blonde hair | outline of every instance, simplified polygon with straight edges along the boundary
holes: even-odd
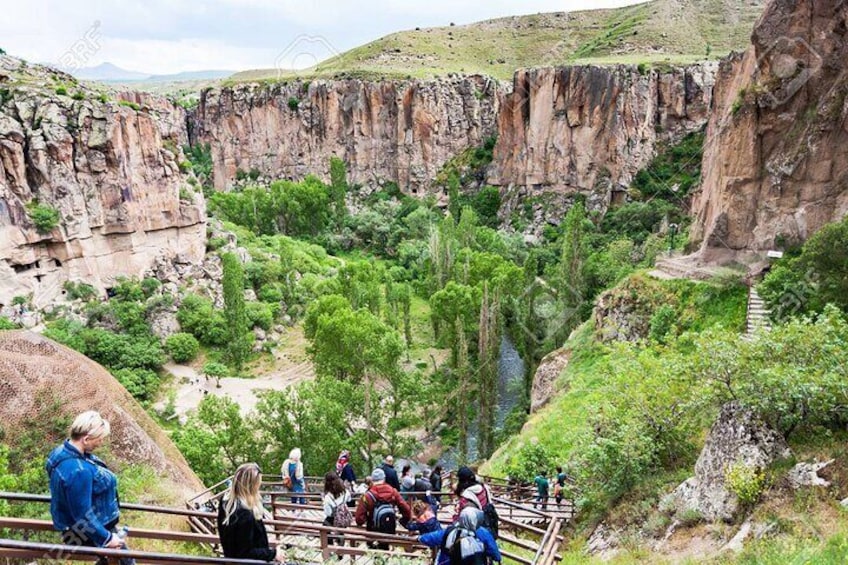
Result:
[[[225,517],[222,524],[228,524],[231,517],[240,506],[252,511],[255,520],[262,520],[264,513],[264,509],[259,491],[261,483],[261,471],[257,463],[247,463],[238,467],[235,473],[231,484],[224,498],[225,508]]]
[[[302,456],[301,451],[299,448],[295,448],[291,450],[289,455],[289,459],[296,462],[299,462]]]
[[[84,437],[88,436],[94,439],[99,439],[108,436],[111,430],[109,423],[96,411],[86,411],[76,417],[69,430],[69,435],[72,440],[78,440]]]

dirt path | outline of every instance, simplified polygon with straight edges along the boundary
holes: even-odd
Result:
[[[240,406],[242,414],[246,414],[254,409],[258,401],[258,392],[270,390],[284,390],[300,382],[314,379],[314,369],[305,352],[306,341],[299,326],[289,330],[281,340],[282,345],[273,352],[273,360],[266,356],[250,367],[256,378],[221,378],[219,387],[215,379],[208,379],[201,374],[199,367],[169,363],[164,366],[165,370],[175,377],[173,385],[154,406],[154,409],[161,412],[167,403],[168,396],[173,390],[175,395],[175,415],[181,423],[185,422],[189,412],[197,408],[204,396],[209,395],[229,398]]]

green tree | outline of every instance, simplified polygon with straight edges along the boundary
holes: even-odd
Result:
[[[165,346],[166,350],[176,363],[184,363],[192,361],[197,356],[199,349],[199,344],[196,338],[192,334],[186,333],[177,333],[170,336],[166,339]]]
[[[585,307],[586,297],[586,286],[584,272],[586,254],[584,246],[584,241],[586,217],[583,203],[578,201],[571,208],[565,218],[559,276],[560,280],[558,287],[559,293],[559,304],[563,313],[574,312],[575,315],[556,317],[563,322],[558,322],[553,330],[554,335],[550,336],[557,348],[561,344],[571,331],[582,319],[582,311]]]
[[[489,296],[488,283],[484,282],[480,313],[478,339],[478,367],[476,375],[479,403],[479,454],[481,458],[488,458],[493,452],[495,448],[495,420],[498,395],[497,383],[498,379],[498,363],[500,348],[500,329],[499,308],[500,300],[496,292]]]
[[[248,322],[245,310],[244,295],[244,271],[240,260],[234,253],[226,253],[221,256],[223,271],[223,278],[222,283],[225,307],[223,316],[226,320],[227,336],[227,343],[224,357],[225,361],[237,374],[241,372],[244,364],[250,352],[252,334],[249,334]]]

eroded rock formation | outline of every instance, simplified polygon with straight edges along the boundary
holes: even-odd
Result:
[[[828,222],[839,220],[848,212],[848,26],[848,4],[835,0],[791,2],[778,0],[770,2],[752,35],[752,45],[744,54],[731,57],[722,62],[715,89],[715,108],[709,123],[703,163],[702,190],[693,203],[694,224],[691,232],[693,240],[700,243],[700,259],[709,262],[754,259],[770,249],[803,241]]]
[[[688,132],[700,130],[708,121],[716,63],[706,64],[660,71],[630,66],[603,67],[583,66],[523,70],[516,73],[512,93],[503,95],[498,118],[498,138],[488,182],[501,187],[513,205],[522,197],[537,195],[542,191],[562,195],[553,201],[569,203],[574,194],[588,194],[587,207],[605,211],[616,191],[622,200],[636,173],[655,156],[658,142],[678,139]]]
[[[350,183],[366,185],[382,181],[395,181],[405,193],[416,194],[427,189],[441,166],[464,149],[482,145],[485,139],[496,133],[497,93],[505,87],[489,78],[473,76],[432,81],[397,81],[367,82],[358,80],[298,82],[267,85],[247,84],[204,91],[192,124],[192,141],[211,144],[216,188],[223,189],[230,185],[239,171],[248,172],[255,169],[273,178],[301,179],[309,173],[329,179],[329,158],[336,155],[347,162]]]
[[[181,254],[188,260],[199,260],[205,251],[205,205],[202,194],[190,187],[178,164],[180,143],[186,140],[184,111],[152,96],[140,96],[123,104],[77,83],[72,77],[7,56],[0,56],[0,305],[8,305],[14,296],[31,295],[35,307],[44,306],[61,295],[63,282],[70,280],[84,281],[102,290],[109,287],[118,276],[139,276],[159,254]],[[27,208],[35,203],[59,212],[57,227],[38,232]]]
[[[86,410],[98,410],[111,424],[111,457],[123,464],[143,464],[157,471],[172,482],[175,493],[185,497],[202,489],[202,484],[171,440],[130,395],[122,385],[101,366],[77,352],[35,333],[24,331],[0,331],[0,397],[4,399],[0,406],[0,415],[6,435],[5,441],[12,442],[26,432],[33,419],[44,425],[63,420],[72,421],[75,416]]]
[[[679,512],[695,509],[706,521],[732,521],[738,509],[740,503],[727,484],[727,473],[734,466],[738,465],[761,471],[777,459],[789,457],[791,453],[783,437],[760,421],[752,411],[733,401],[724,405],[718,418],[711,428],[703,449],[695,465],[695,476],[682,483],[663,504],[673,506]]]

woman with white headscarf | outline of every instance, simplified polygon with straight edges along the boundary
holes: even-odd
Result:
[[[433,532],[420,536],[419,541],[426,546],[439,549],[437,560],[437,565],[486,564],[493,562],[501,562],[502,558],[495,539],[488,530],[480,525],[483,520],[483,512],[475,508],[467,507],[461,511],[458,523],[443,530]]]

